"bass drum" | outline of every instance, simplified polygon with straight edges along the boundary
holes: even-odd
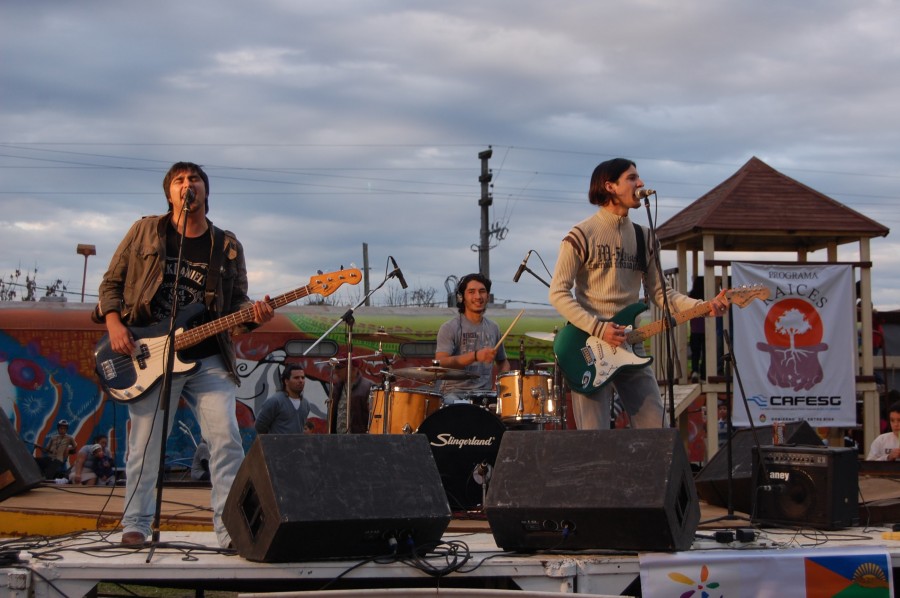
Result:
[[[483,501],[483,481],[492,471],[505,427],[496,416],[478,406],[467,404],[455,404],[444,407],[428,417],[419,427],[418,432],[427,436],[452,511],[481,509]]]

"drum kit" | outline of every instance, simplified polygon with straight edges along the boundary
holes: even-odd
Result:
[[[553,362],[532,363],[534,370],[515,370],[501,373],[496,380],[496,390],[476,390],[460,393],[464,400],[446,404],[442,395],[427,387],[443,380],[466,380],[478,377],[465,371],[434,366],[391,369],[389,365],[383,372],[385,385],[373,388],[370,394],[370,412],[368,433],[373,434],[424,434],[428,439],[452,509],[468,511],[481,509],[503,433],[507,430],[532,430],[563,429],[565,420],[562,381]],[[427,388],[406,388],[390,384],[397,378],[423,383]]]

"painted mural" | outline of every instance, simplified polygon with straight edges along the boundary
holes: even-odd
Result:
[[[279,367],[287,361],[305,366],[307,378],[305,397],[311,401],[311,419],[318,432],[324,432],[330,383],[336,359],[344,359],[350,350],[364,377],[381,386],[385,367],[399,368],[431,365],[434,338],[440,325],[458,312],[447,308],[367,308],[356,311],[352,331],[340,320],[346,308],[323,306],[288,306],[276,312],[275,319],[260,329],[235,339],[239,376],[237,417],[246,451],[255,439],[254,415],[264,400],[278,389]],[[75,304],[9,303],[0,303],[0,404],[29,450],[43,445],[61,419],[66,419],[79,447],[98,434],[107,434],[118,467],[124,466],[128,429],[127,408],[103,393],[94,372],[93,348],[106,330],[90,321],[90,306]],[[553,361],[552,344],[524,333],[551,333],[564,323],[555,310],[527,310],[504,342],[513,368],[519,369],[523,356],[528,369]],[[166,464],[171,468],[188,467],[201,432],[188,406],[180,403],[166,448]],[[688,444],[692,460],[703,461],[704,415],[699,404],[690,410]],[[515,310],[493,309],[486,314],[505,331],[518,314]],[[429,390],[419,382],[398,379],[393,386]],[[336,322],[341,323],[326,335]]]

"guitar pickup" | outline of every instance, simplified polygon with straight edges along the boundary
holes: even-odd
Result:
[[[116,372],[115,365],[112,359],[101,361],[100,366],[100,370],[105,380],[113,380],[116,376]]]
[[[596,362],[596,358],[592,349],[591,345],[586,345],[581,348],[581,354],[587,365],[592,365]]]
[[[134,360],[136,361],[139,368],[143,370],[147,368],[147,361],[150,356],[150,352],[147,345],[145,343],[141,343],[138,347],[138,351],[134,356]]]

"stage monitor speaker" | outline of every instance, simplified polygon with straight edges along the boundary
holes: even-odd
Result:
[[[755,505],[751,518],[752,522],[758,524],[801,526],[830,530],[853,526],[858,523],[858,454],[854,448],[838,448],[788,447],[782,445],[753,448],[753,482]]]
[[[0,409],[0,501],[40,485],[43,477],[37,463],[19,437],[15,429],[4,411]]]
[[[496,544],[503,549],[511,551],[607,549],[634,551],[671,551],[688,549],[692,544],[700,516],[699,504],[686,452],[677,430],[670,429],[595,431],[507,431],[503,436],[486,498],[485,510]]]
[[[420,435],[346,435],[282,434],[258,436],[241,465],[228,496],[223,513],[223,521],[239,554],[247,560],[265,562],[291,562],[337,557],[367,557],[410,552],[410,547],[439,542],[450,521],[449,505],[427,439]]]
[[[731,437],[733,487],[732,504],[735,510],[749,514],[752,508],[752,450],[756,444],[752,428],[741,428],[735,430]],[[728,464],[727,445],[723,445],[695,478],[698,495],[709,504],[724,507],[728,507]],[[805,421],[788,422],[785,426],[785,445],[791,445],[821,447],[823,443],[816,431]],[[756,431],[761,445],[771,445],[773,440],[773,427],[769,426],[756,426]]]

